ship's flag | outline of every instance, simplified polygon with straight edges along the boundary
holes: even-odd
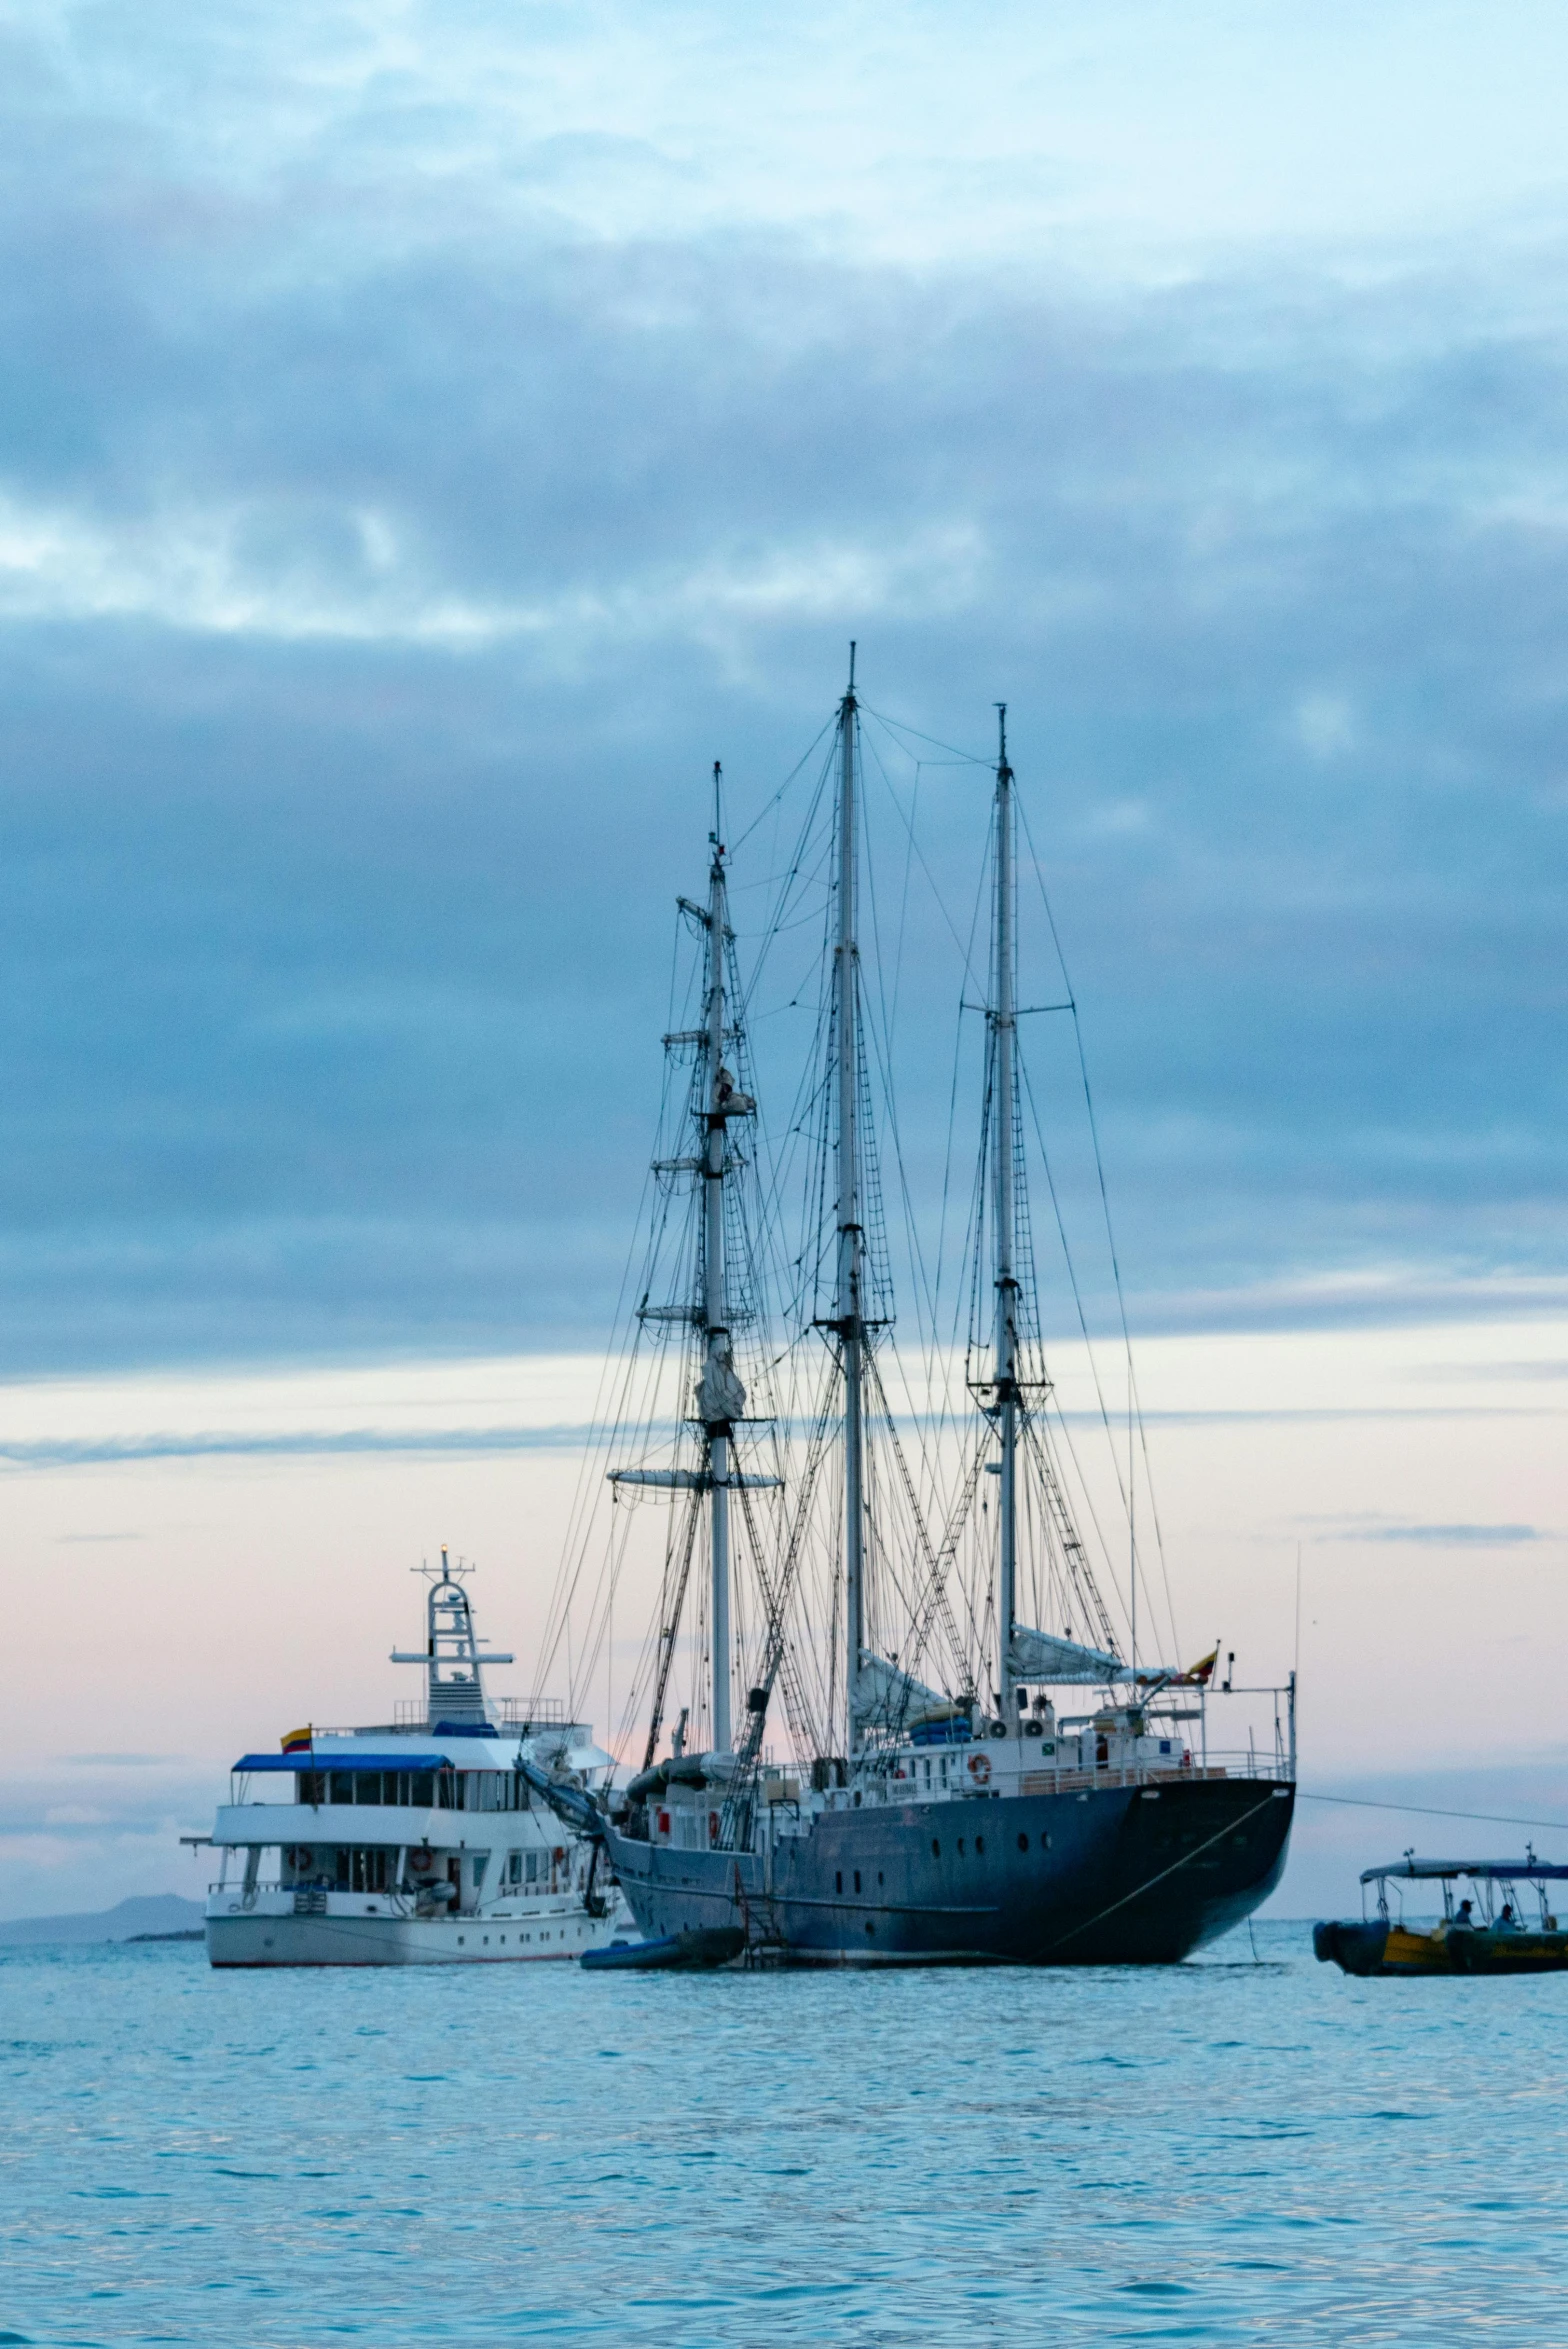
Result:
[[[1171,1685],[1204,1687],[1208,1685],[1217,1665],[1220,1648],[1217,1644],[1215,1649],[1185,1672],[1176,1676]]]
[[[281,1741],[283,1754],[289,1754],[301,1752],[309,1753],[313,1746],[313,1727],[309,1726],[286,1734]]]

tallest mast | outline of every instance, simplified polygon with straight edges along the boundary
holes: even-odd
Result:
[[[722,836],[721,768],[714,762],[714,821],[707,930],[706,1061],[708,1084],[702,1165],[704,1322],[706,1327],[706,1357],[698,1404],[707,1430],[710,1488],[710,1637],[712,1676],[711,1737],[714,1751],[729,1751],[732,1741],[730,1697],[730,1628],[729,1493],[734,1376],[726,1282],[724,1192],[728,1074],[725,1068],[725,964],[727,925],[725,854]]]
[[[1014,1720],[1012,1652],[1016,1614],[1016,1457],[1018,1426],[1017,1344],[1017,1281],[1014,1267],[1016,1026],[1015,947],[1013,916],[1013,774],[1007,759],[1004,704],[999,704],[999,748],[996,776],[995,998],[990,1017],[993,1038],[995,1146],[994,1238],[995,1274],[994,1395],[1000,1447],[998,1618],[998,1688],[1003,1721],[1011,1728]]]
[[[858,980],[856,930],[856,863],[854,643],[850,646],[849,686],[839,706],[840,766],[837,851],[838,933],[836,949],[838,1249],[835,1316],[842,1345],[844,1464],[846,1630],[846,1688],[849,1752],[857,1743],[857,1703],[863,1641],[864,1514],[863,1509],[864,1438],[862,1400],[864,1326],[863,1303],[863,1235],[860,1217]]]

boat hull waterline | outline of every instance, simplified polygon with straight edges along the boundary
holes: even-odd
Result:
[[[265,1967],[390,1966],[574,1961],[629,1930],[626,1908],[613,1899],[604,1919],[592,1918],[580,1908],[558,1916],[514,1921],[474,1915],[443,1917],[264,1914],[207,1915],[206,1940],[209,1963],[216,1969],[256,1969]]]
[[[758,1850],[685,1850],[609,1832],[609,1856],[628,1905],[647,1939],[740,1923],[752,1951],[792,1965],[1173,1964],[1242,1922],[1272,1890],[1282,1871],[1294,1805],[1294,1786],[1286,1781],[1209,1781],[947,1803],[884,1804],[820,1813],[808,1833],[780,1833]]]
[[[747,1937],[743,1927],[688,1930],[657,1941],[628,1942],[617,1937],[608,1947],[586,1951],[579,1962],[585,1971],[709,1971],[729,1965],[744,1955]]]
[[[1447,1924],[1424,1932],[1380,1921],[1345,1920],[1320,1923],[1314,1927],[1314,1951],[1320,1962],[1336,1962],[1345,1973],[1359,1977],[1541,1973],[1568,1970],[1568,1933]]]

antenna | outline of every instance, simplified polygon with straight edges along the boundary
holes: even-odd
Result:
[[[713,766],[714,827],[710,834],[710,842],[722,853],[721,788],[722,771],[721,762],[715,759]]]
[[[848,693],[852,698],[855,688],[856,640],[850,640],[850,649]]]

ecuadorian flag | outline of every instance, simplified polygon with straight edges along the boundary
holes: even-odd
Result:
[[[308,1726],[286,1734],[281,1741],[282,1751],[286,1754],[311,1751],[313,1744],[313,1727]]]
[[[1219,1652],[1218,1644],[1212,1652],[1185,1672],[1176,1676],[1171,1685],[1180,1686],[1207,1686],[1216,1668]]]

